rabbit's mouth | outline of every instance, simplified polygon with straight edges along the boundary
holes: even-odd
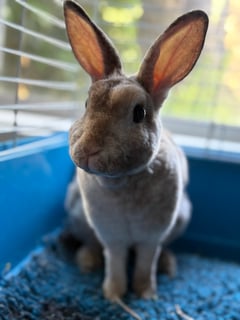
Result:
[[[146,169],[148,167],[148,163],[146,163],[136,166],[130,166],[130,167],[125,164],[125,165],[122,163],[117,166],[115,161],[111,162],[112,161],[106,161],[106,162],[101,159],[100,152],[99,152],[87,157],[82,157],[74,160],[74,161],[77,166],[78,167],[82,169],[87,173],[96,175],[100,177],[108,178],[112,179],[121,178],[128,176],[134,175],[139,173]]]
[[[71,146],[70,152],[72,159],[77,167],[81,168],[88,173],[93,174],[104,177],[111,178],[121,178],[119,177],[134,175],[146,169],[150,162],[153,154],[150,152],[148,155],[146,152],[144,158],[136,155],[138,153],[132,152],[127,154],[119,148],[113,150],[111,153],[107,152],[102,148],[95,146],[93,149],[93,145],[90,147],[85,147],[77,143]]]
[[[100,151],[96,151],[89,155],[74,154],[72,155],[72,159],[76,165],[78,167],[89,173],[94,174],[99,174],[102,170],[103,169],[99,164],[99,157]]]

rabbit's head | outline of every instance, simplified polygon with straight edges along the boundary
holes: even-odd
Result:
[[[75,122],[70,131],[70,152],[73,160],[77,166],[89,172],[110,177],[118,177],[139,172],[149,164],[156,155],[159,150],[161,131],[161,123],[159,117],[159,110],[170,88],[185,77],[191,70],[197,61],[203,46],[208,24],[208,19],[205,13],[201,11],[193,11],[177,19],[154,43],[147,53],[136,76],[126,77],[123,73],[119,57],[111,42],[99,27],[94,24],[80,6],[73,1],[65,1],[64,6],[65,18],[68,36],[74,53],[80,64],[91,77],[92,82],[86,104],[86,110],[84,116]]]

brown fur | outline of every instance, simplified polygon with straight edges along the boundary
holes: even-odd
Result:
[[[133,288],[138,295],[145,298],[154,297],[156,292],[156,280],[157,262],[163,246],[182,233],[187,225],[191,215],[191,205],[184,190],[188,180],[187,161],[182,151],[175,144],[169,135],[162,127],[159,110],[170,88],[188,74],[196,62],[203,46],[208,21],[204,12],[196,11],[182,16],[159,37],[147,54],[136,77],[127,77],[122,74],[120,60],[110,41],[97,26],[93,24],[81,7],[72,1],[65,1],[65,15],[67,30],[74,53],[82,66],[90,75],[93,82],[90,88],[85,115],[73,125],[70,131],[70,148],[71,156],[77,167],[77,176],[82,206],[73,206],[75,219],[87,229],[85,245],[78,254],[78,261],[83,268],[87,269],[100,261],[97,253],[103,246],[105,261],[105,277],[103,288],[106,298],[117,301],[127,290],[126,262],[129,248],[133,248],[136,256],[133,280]],[[172,255],[166,253],[162,258],[164,269],[169,263],[169,274],[175,270],[175,261]],[[92,51],[86,48],[86,33],[91,49],[96,50],[96,63],[93,57]],[[135,118],[136,109],[143,113],[142,119]],[[111,61],[110,67],[106,67],[107,62],[106,57]],[[88,229],[88,224],[94,231]],[[115,68],[111,62],[115,61]]]

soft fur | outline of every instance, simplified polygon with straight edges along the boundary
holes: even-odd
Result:
[[[75,231],[85,244],[78,253],[78,260],[84,270],[92,269],[101,262],[101,247],[104,247],[105,273],[103,288],[106,298],[115,301],[125,294],[127,287],[126,267],[129,248],[135,251],[135,261],[133,279],[133,288],[140,297],[153,298],[156,291],[156,276],[157,262],[163,246],[182,233],[189,221],[191,214],[191,205],[184,191],[188,180],[187,162],[182,150],[178,148],[162,126],[159,115],[159,111],[170,88],[185,77],[191,71],[199,56],[203,45],[208,24],[208,17],[201,11],[191,12],[179,18],[159,37],[148,51],[136,76],[127,77],[123,74],[119,57],[110,40],[90,19],[81,7],[74,1],[65,1],[64,8],[67,31],[74,54],[81,65],[91,77],[92,81],[86,105],[86,111],[83,117],[74,123],[70,131],[70,154],[77,167],[78,188],[75,182],[69,187],[68,206],[74,220]],[[171,267],[174,263],[173,256],[162,254],[163,265],[169,262]],[[137,108],[140,113],[140,121],[134,121]]]

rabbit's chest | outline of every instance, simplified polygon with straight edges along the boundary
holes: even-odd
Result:
[[[125,186],[114,189],[99,185],[96,181],[93,181],[92,177],[87,176],[84,180],[84,187],[82,191],[85,210],[85,213],[89,222],[103,242],[116,241],[124,241],[128,244],[145,240],[151,241],[152,237],[154,241],[158,238],[166,231],[173,220],[178,196],[178,185],[177,180],[165,182],[165,179],[156,181],[153,178],[150,184],[146,179],[144,183],[139,183]]]

